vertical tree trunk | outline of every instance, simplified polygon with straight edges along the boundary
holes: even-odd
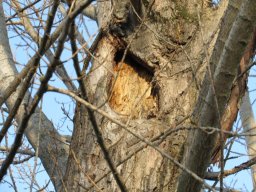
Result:
[[[99,22],[103,30],[103,35],[96,50],[93,67],[85,79],[89,96],[89,101],[112,116],[112,118],[126,124],[129,129],[150,140],[170,128],[174,128],[178,125],[191,126],[190,117],[194,109],[205,72],[206,66],[212,53],[219,31],[219,27],[221,19],[227,6],[227,1],[223,1],[217,10],[212,8],[210,4],[192,0],[184,1],[130,1],[116,0],[112,6],[109,1],[98,2],[100,14]],[[143,143],[106,117],[102,116],[95,112],[95,116],[106,146],[115,165],[122,164],[118,168],[118,173],[129,191],[176,191],[181,171],[178,166],[151,147],[147,146],[135,153],[135,152]],[[70,191],[87,191],[96,182],[97,187],[94,186],[94,190],[113,191],[120,191],[111,173],[98,182],[97,181],[110,170],[103,156],[95,137],[90,120],[84,106],[78,103],[74,120],[75,124],[67,170],[65,178],[65,190]],[[166,152],[178,162],[182,162],[187,132],[184,128],[174,132],[157,146]],[[134,155],[126,161],[120,164],[126,157],[134,153]]]

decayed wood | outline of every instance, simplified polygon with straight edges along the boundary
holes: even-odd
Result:
[[[176,122],[192,113],[196,100],[198,91],[193,81],[192,68],[200,71],[197,76],[200,85],[202,78],[198,78],[204,72],[205,56],[200,57],[204,49],[204,38],[208,46],[207,50],[210,54],[217,37],[218,25],[226,6],[225,1],[220,7],[218,14],[207,5],[202,5],[198,7],[200,14],[205,15],[202,19],[204,30],[209,29],[202,37],[198,32],[198,24],[197,11],[193,8],[197,3],[193,1],[185,2],[153,1],[142,5],[142,11],[137,14],[138,18],[127,20],[126,15],[118,12],[118,17],[114,10],[115,19],[111,20],[111,14],[104,10],[104,17],[98,19],[100,23],[105,23],[103,30],[103,35],[96,51],[93,66],[86,79],[88,84],[87,88],[91,95],[89,101],[125,123],[133,129],[136,133],[149,139],[165,130],[165,126]],[[75,121],[75,129],[71,146],[77,159],[81,159],[78,166],[74,161],[74,157],[70,156],[65,182],[69,190],[83,191],[92,185],[84,172],[95,181],[108,171],[107,167],[91,129],[90,121],[83,106],[78,103]],[[137,153],[130,159],[118,167],[118,172],[129,191],[176,191],[180,169],[154,149],[148,147]],[[97,121],[101,128],[101,132],[114,164],[125,158],[127,152],[141,144],[141,142],[137,141],[128,133],[120,127],[96,113]],[[159,147],[177,161],[182,161],[187,131],[181,130],[174,133],[163,142]],[[108,175],[97,184],[99,188],[108,191],[119,191],[112,176]],[[146,122],[147,118],[162,122],[163,127],[154,125],[146,127],[131,127],[138,122]],[[107,18],[115,23],[110,25],[110,30],[106,30]],[[135,94],[143,95],[141,101]],[[121,52],[121,60],[116,58]],[[152,75],[144,77],[145,72]],[[124,22],[129,26],[123,27]],[[139,66],[143,70],[136,70]],[[100,2],[101,5],[109,2]],[[185,123],[189,126],[189,120]],[[83,172],[79,170],[82,166]],[[119,6],[119,11],[123,9]]]
[[[234,0],[223,0],[217,10],[201,0],[175,1],[164,0],[142,1],[116,1],[97,1],[97,20],[102,32],[97,43],[97,48],[93,50],[93,65],[86,77],[81,81],[81,74],[77,73],[82,92],[82,97],[92,104],[112,117],[107,119],[103,114],[86,109],[81,100],[77,104],[74,121],[74,128],[65,178],[59,178],[58,182],[62,182],[62,191],[85,191],[89,190],[110,191],[140,191],[199,191],[202,183],[203,174],[209,162],[211,152],[215,142],[215,136],[184,129],[178,129],[160,142],[155,141],[156,146],[148,142],[167,130],[172,126],[181,121],[184,127],[195,126],[209,126],[218,127],[220,118],[226,109],[227,100],[235,106],[241,93],[245,86],[244,82],[245,75],[241,77],[243,81],[233,88],[231,97],[229,97],[239,61],[248,40],[247,36],[251,32],[252,23],[243,10],[240,11],[240,16],[230,31],[242,1]],[[67,149],[58,152],[62,156],[56,161],[62,164],[66,163]],[[254,2],[247,0],[251,7],[245,7],[251,13]],[[220,24],[225,10],[227,10],[224,19],[226,26]],[[203,102],[196,106],[199,99],[207,101],[213,108]],[[78,60],[74,56],[75,67],[79,69]],[[86,13],[95,18],[95,10]],[[240,30],[239,26],[247,29],[247,35]],[[231,112],[233,121],[237,109]],[[127,158],[131,151],[135,151],[132,157]],[[212,78],[202,79],[212,73]],[[225,121],[231,117],[224,114]],[[189,134],[188,145],[184,144]],[[105,174],[109,172],[109,166],[112,174]],[[73,46],[75,41],[72,36]],[[210,86],[214,83],[214,89]],[[131,131],[127,132],[127,126]],[[184,161],[184,165],[179,164]],[[43,138],[46,141],[53,142]]]

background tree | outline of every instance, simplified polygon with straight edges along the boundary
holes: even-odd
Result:
[[[8,115],[3,124],[0,136],[1,142],[14,119],[18,126],[13,144],[1,166],[0,179],[4,177],[17,152],[22,143],[22,137],[24,133],[35,152],[26,152],[39,157],[54,186],[57,191],[87,191],[91,190],[108,191],[198,191],[203,187],[213,191],[217,190],[205,182],[204,178],[220,180],[219,190],[223,191],[223,177],[254,165],[254,158],[232,170],[225,171],[224,167],[228,157],[224,157],[224,143],[227,137],[238,137],[238,134],[230,131],[238,113],[240,101],[245,92],[248,73],[253,64],[248,64],[254,55],[255,45],[254,29],[256,16],[254,7],[256,2],[252,0],[223,0],[217,5],[208,1],[189,0],[185,1],[151,0],[140,1],[126,0],[104,1],[66,1],[64,6],[59,0],[27,2],[23,5],[17,1],[6,1],[5,6],[11,11],[5,20],[3,6],[0,10],[0,52],[2,60],[0,71],[0,104],[6,104]],[[71,141],[60,133],[38,106],[44,95],[50,92],[60,93],[71,97],[76,103],[73,122],[74,124]],[[7,37],[6,24],[22,39],[30,55],[26,65],[17,70],[12,55]],[[83,17],[78,18],[81,13],[97,22],[99,29],[97,34],[90,46],[85,40],[79,24],[83,24]],[[210,163],[219,161],[220,172],[206,172]],[[58,78],[63,82],[67,89],[54,85],[50,80]],[[32,191],[34,181],[33,177],[30,187]],[[63,112],[69,117],[67,112],[63,107]],[[72,77],[70,69],[75,71]]]

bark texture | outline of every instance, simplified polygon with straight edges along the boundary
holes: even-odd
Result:
[[[256,14],[251,6],[254,1],[244,1],[237,17],[232,27],[228,38],[226,42],[222,53],[217,65],[216,69],[211,77],[212,87],[209,88],[207,93],[206,102],[201,109],[202,111],[198,122],[196,122],[199,127],[203,126],[220,127],[220,120],[225,111],[230,96],[230,92],[237,73],[237,69],[239,66],[240,61],[254,30]],[[208,152],[213,148],[215,142],[215,136],[199,129],[194,134],[190,134],[188,141],[190,146],[187,149],[184,156],[184,163],[187,168],[199,174],[199,176],[204,177],[205,170],[209,163],[210,156]],[[201,187],[200,183],[184,172],[183,173],[179,184],[178,191],[190,191],[191,189],[198,191]],[[222,139],[224,135],[220,132]],[[199,171],[198,167],[202,168]]]
[[[234,119],[238,110],[237,105],[239,98],[232,96],[245,89],[245,84],[236,89],[234,84],[241,59],[255,26],[256,17],[255,12],[256,0],[237,1],[233,0],[222,0],[217,8],[205,1],[193,0],[170,1],[166,0],[124,0],[106,1],[98,0],[96,10],[93,4],[82,13],[96,20],[100,27],[100,40],[96,49],[93,53],[93,66],[83,79],[78,75],[82,73],[77,72],[81,91],[81,97],[106,113],[91,112],[82,103],[77,103],[74,121],[74,129],[70,149],[63,143],[63,139],[54,128],[50,121],[39,110],[33,115],[26,131],[26,135],[34,148],[39,148],[39,155],[57,190],[62,191],[165,191],[200,191],[206,169],[209,164],[212,151],[216,143],[217,134],[201,130],[202,127],[221,128],[221,120]],[[0,92],[4,94],[17,74],[7,39],[4,16],[0,15],[0,54],[3,65],[0,70]],[[27,19],[22,19],[25,28],[33,39],[40,42],[39,37]],[[16,92],[5,101],[9,109],[13,108],[20,88]],[[16,117],[17,122],[21,121],[26,109],[23,105]],[[45,55],[51,60],[56,57],[49,51]],[[78,58],[74,58],[74,63],[78,72],[79,68]],[[28,92],[23,102],[25,103],[31,98]],[[68,23],[67,18],[63,24],[67,32]],[[61,28],[61,24],[55,32],[56,39]],[[74,36],[70,35],[73,40],[72,49],[75,53]],[[67,1],[69,6],[73,6],[75,1]],[[236,108],[230,114],[230,104]],[[36,125],[42,118],[42,128]],[[250,56],[242,60],[245,64]],[[75,89],[73,85],[67,85],[71,89]],[[221,142],[225,138],[220,134]],[[14,3],[18,10],[20,5]],[[2,7],[0,7],[0,14],[3,13]],[[36,145],[40,136],[39,146]],[[66,173],[63,181],[62,175]]]
[[[181,120],[192,114],[196,103],[208,59],[211,54],[218,35],[221,19],[227,6],[227,2],[223,1],[218,9],[214,10],[208,3],[204,4],[200,1],[156,1],[116,1],[111,5],[110,1],[98,1],[99,14],[104,12],[104,16],[99,15],[98,21],[103,28],[103,36],[95,53],[94,63],[92,68],[85,80],[90,102],[112,115],[112,117],[126,124],[129,129],[149,140],[162,133],[172,125],[179,124]],[[129,191],[177,191],[179,176],[181,172],[178,166],[151,147],[147,146],[138,152],[134,153],[143,143],[107,118],[95,113],[96,118],[106,145],[114,162],[118,167],[118,171],[124,183]],[[90,120],[84,107],[78,104],[75,119],[75,126],[66,176],[65,180],[67,191],[78,191],[95,190],[93,182],[97,182],[96,188],[106,191],[120,191],[111,173],[98,182],[109,170],[92,131]],[[187,136],[187,130],[178,130],[165,139],[159,146],[178,162],[182,162],[184,151],[184,146]],[[182,124],[186,126],[192,125],[189,119]],[[131,153],[135,154],[123,163],[123,161]],[[112,6],[114,10],[110,12]],[[74,161],[79,158],[79,162]]]
[[[159,191],[200,191],[203,181],[197,175],[203,178],[216,142],[216,134],[200,130],[204,127],[220,128],[220,122],[230,110],[228,105],[233,84],[241,58],[251,36],[256,18],[254,9],[256,1],[250,0],[222,0],[217,8],[212,6],[209,2],[198,0],[124,0],[106,1],[98,0],[97,9],[92,5],[82,12],[95,20],[99,23],[101,37],[97,47],[93,54],[93,65],[88,73],[80,82],[81,97],[108,114],[92,112],[81,103],[77,103],[74,120],[74,129],[70,148],[63,144],[60,136],[46,117],[37,111],[30,123],[26,133],[29,140],[35,149],[39,133],[40,135],[39,155],[57,190],[62,191],[127,191]],[[7,40],[3,16],[1,16],[0,34],[0,53],[3,59],[3,66],[0,70],[0,93],[4,92],[17,72],[14,66]],[[17,98],[17,92],[9,97],[7,104],[10,110]],[[24,19],[24,25],[33,39],[37,39],[29,23]],[[43,118],[43,124],[42,133],[34,126],[39,118]],[[21,109],[16,118],[19,123],[25,109]],[[52,164],[49,158],[53,154],[57,154],[56,160]],[[75,1],[65,1],[72,7]],[[76,5],[79,7],[83,1],[79,1]],[[107,153],[102,152],[103,147],[107,149]],[[52,55],[48,51],[47,55],[50,59]],[[190,131],[192,127],[198,129]],[[64,181],[62,176],[65,171]],[[28,92],[26,99],[30,97]],[[236,111],[231,114],[235,116]],[[110,161],[106,161],[110,156]],[[69,149],[69,158],[67,154]]]

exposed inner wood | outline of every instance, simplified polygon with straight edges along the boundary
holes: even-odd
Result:
[[[125,59],[124,62],[119,61],[122,59],[117,58],[117,64],[113,68],[115,75],[116,76],[111,78],[112,87],[112,91],[109,92],[111,97],[109,103],[112,108],[118,113],[125,116],[130,116],[130,114],[132,118],[144,117],[148,117],[154,115],[154,110],[155,112],[157,106],[156,97],[153,93],[153,89],[152,76],[145,68],[140,66],[137,62],[132,59]]]

